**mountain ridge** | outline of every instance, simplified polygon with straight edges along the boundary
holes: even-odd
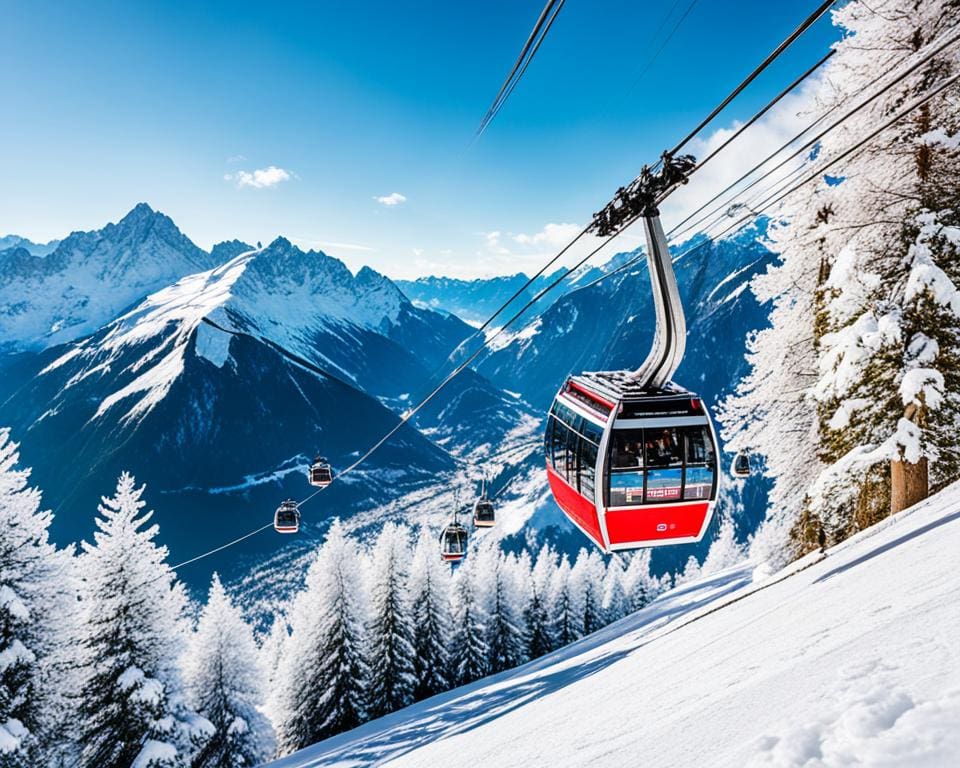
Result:
[[[56,514],[53,532],[63,543],[88,536],[98,498],[127,469],[148,486],[147,495],[175,559],[195,555],[194,539],[218,542],[243,526],[259,527],[281,498],[298,498],[308,491],[304,471],[312,455],[321,450],[341,469],[393,427],[449,352],[471,332],[468,325],[448,314],[417,308],[389,279],[369,267],[352,274],[343,262],[320,251],[303,251],[281,236],[263,248],[232,240],[216,245],[210,255],[195,247],[168,218],[142,203],[121,220],[96,231],[70,235],[45,265],[23,248],[4,262],[12,273],[14,259],[26,261],[26,275],[46,289],[105,269],[105,285],[124,284],[124,298],[147,291],[118,309],[120,300],[98,307],[99,293],[80,306],[69,342],[44,333],[0,350],[0,423],[9,424]],[[350,516],[446,478],[458,465],[455,455],[498,440],[526,408],[473,372],[452,384],[420,417],[424,434],[412,423],[403,426],[365,465],[327,491],[304,520],[303,535],[294,549],[319,536],[331,515]],[[237,556],[261,558],[281,544],[263,536],[206,565],[235,573]],[[437,431],[438,414],[452,403],[461,417],[483,412],[483,426],[470,432]],[[125,276],[144,260],[151,264],[168,252],[167,271],[127,286]],[[51,319],[46,305],[27,305],[19,314]],[[214,254],[231,258],[206,269]],[[3,343],[15,336],[2,324]],[[195,569],[191,574],[202,584],[207,575]],[[166,282],[175,268],[188,271]]]

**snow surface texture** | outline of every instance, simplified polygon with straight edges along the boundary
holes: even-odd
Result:
[[[491,766],[825,766],[940,766],[960,764],[960,597],[955,558],[960,544],[960,482],[922,503],[865,531],[822,555],[815,553],[763,581],[753,582],[750,562],[671,590],[646,608],[573,645],[517,669],[427,700],[270,764],[277,768],[380,765],[429,766],[460,764]]]

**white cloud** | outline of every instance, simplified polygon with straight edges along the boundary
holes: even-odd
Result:
[[[285,169],[270,165],[266,168],[255,170],[251,172],[241,170],[233,174],[225,174],[224,179],[228,181],[235,181],[238,188],[269,188],[277,185],[292,178],[293,174]]]
[[[787,96],[765,116],[736,139],[693,176],[688,184],[677,189],[661,207],[662,221],[667,231],[732,182],[752,168],[761,160],[799,133],[812,121],[811,109],[820,80],[816,78],[809,81],[798,93]],[[723,216],[722,212],[733,202],[741,198],[736,193],[759,175],[755,174],[745,182],[738,185],[734,194],[727,194],[692,220],[696,221],[706,213],[718,207],[717,214],[712,215],[694,230],[702,230],[716,220],[711,231],[717,233],[737,219]],[[734,122],[727,127],[720,128],[701,139],[696,139],[684,149],[699,158],[704,158],[731,137],[741,123]],[[747,192],[746,197],[752,206],[768,195],[761,192],[775,186],[799,165],[801,158],[796,158]],[[780,154],[760,170],[761,174],[772,168],[808,139],[810,135],[805,135],[790,151]],[[695,232],[691,231],[683,235],[679,240],[685,240]]]
[[[365,252],[376,252],[375,248],[366,245],[355,243],[336,241],[317,241],[317,244],[322,247],[335,248],[354,251]]]
[[[239,154],[237,155],[233,155],[227,158],[226,162],[229,164],[246,161],[246,156]]]
[[[579,235],[583,225],[571,223],[549,223],[533,234],[506,232],[499,230],[477,232],[477,236],[482,239],[480,247],[474,251],[472,259],[446,263],[444,269],[434,273],[454,277],[472,278],[511,274],[521,271],[532,275]],[[572,266],[587,253],[603,243],[591,235],[585,235],[554,264],[553,269]],[[594,263],[601,263],[614,254],[615,250],[631,250],[635,245],[624,248],[624,243],[619,241],[608,248],[604,247],[594,258]],[[447,255],[443,251],[439,251],[441,256]]]
[[[580,233],[582,226],[577,224],[569,223],[548,223],[538,232],[532,235],[520,233],[511,236],[516,243],[523,245],[545,245],[556,248],[562,248]]]
[[[394,192],[385,196],[374,196],[374,200],[383,205],[389,207],[397,206],[407,201],[407,199],[402,193]]]
[[[486,247],[489,252],[501,255],[510,255],[510,250],[503,245],[501,241],[501,231],[492,231],[488,232],[482,233],[486,241]]]

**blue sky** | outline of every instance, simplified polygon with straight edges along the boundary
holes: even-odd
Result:
[[[427,2],[197,3],[0,1],[5,33],[0,53],[0,164],[6,181],[0,188],[0,231],[45,240],[116,220],[140,200],[170,214],[184,232],[204,248],[230,237],[266,242],[279,234],[342,258],[354,269],[365,263],[398,278],[430,272],[470,276],[533,268],[572,225],[584,223],[625,182],[691,126],[814,8],[814,1],[700,0],[637,85],[629,89],[659,43],[650,39],[675,0],[569,0],[513,96],[478,144],[467,150],[471,136],[544,4],[539,0],[474,3]],[[718,128],[745,117],[825,52],[838,35],[826,17],[721,117]],[[673,20],[689,3],[678,0]]]

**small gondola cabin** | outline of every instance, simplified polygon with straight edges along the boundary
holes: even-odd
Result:
[[[300,525],[300,514],[298,506],[296,502],[292,500],[288,500],[281,503],[280,507],[276,510],[274,520],[274,527],[277,532],[287,534],[298,533]]]
[[[475,527],[482,528],[494,527],[495,523],[495,510],[493,502],[484,494],[474,502],[473,513],[473,522]]]
[[[466,556],[468,539],[468,533],[465,527],[456,522],[451,522],[442,531],[440,537],[441,559],[445,562],[459,562]]]
[[[731,473],[734,477],[741,478],[748,477],[751,473],[750,463],[748,454],[744,452],[738,452],[734,458],[731,467]]]
[[[329,462],[323,457],[318,456],[313,461],[310,466],[308,471],[310,484],[320,488],[324,488],[330,485],[333,481],[333,475],[332,468]]]

